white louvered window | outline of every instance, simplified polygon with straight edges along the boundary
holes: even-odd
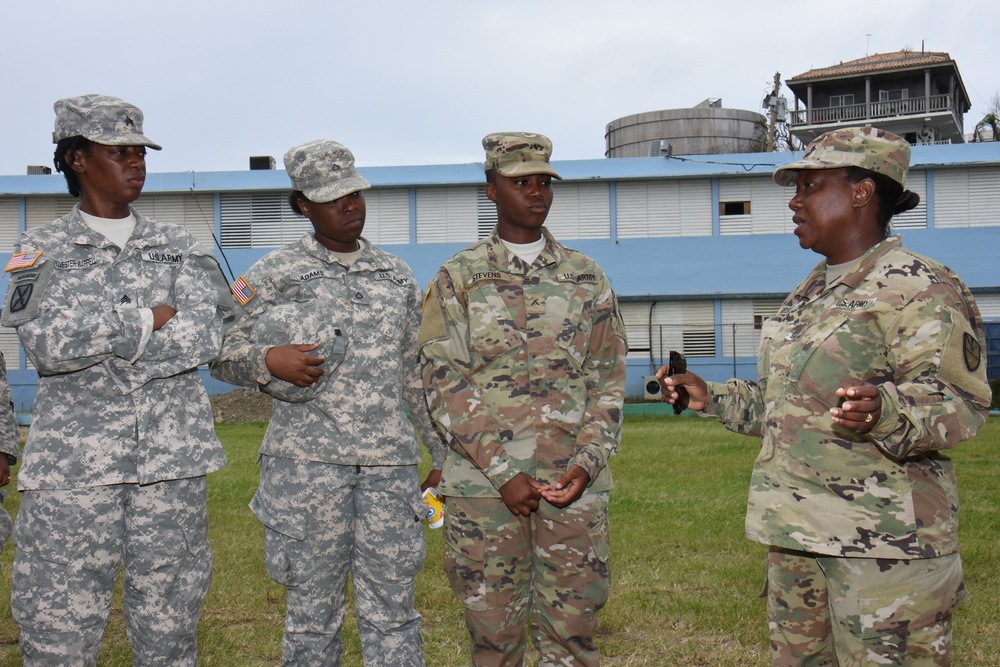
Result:
[[[14,329],[4,327],[0,329],[0,351],[3,355],[7,370],[22,370],[21,350],[17,333]]]
[[[714,357],[716,353],[715,314],[714,301],[681,301],[683,320],[683,353],[690,357]]]
[[[691,180],[659,181],[621,181],[616,184],[616,217],[618,238],[636,238],[690,236],[712,236],[712,207],[711,182],[704,179]]]
[[[753,177],[719,178],[720,235],[761,234],[781,234],[790,232],[794,228],[788,203],[794,194],[795,188],[776,186],[771,176]]]
[[[934,182],[934,226],[941,228],[958,228],[996,226],[1000,225],[1000,216],[996,215],[1000,207],[1000,168],[994,167],[961,169],[941,169],[935,171]]]
[[[0,198],[0,253],[10,253],[19,236],[19,200],[16,198]]]
[[[296,240],[312,228],[309,220],[292,212],[287,200],[287,194],[261,193],[222,193],[220,200],[220,214],[221,244],[223,248],[256,248],[281,247]]]
[[[980,311],[981,317],[985,320],[991,320],[996,321],[1000,320],[1000,293],[980,293],[973,296]]]
[[[214,249],[216,244],[214,238],[215,229],[214,222],[214,195],[210,193],[200,193],[196,194],[144,194],[132,204],[133,208],[145,216],[160,222],[170,223],[185,227],[207,248]]]
[[[493,201],[489,199],[486,193],[485,187],[479,187],[477,194],[477,238],[482,239],[487,238],[491,233],[498,221],[496,207]]]
[[[610,239],[610,191],[608,182],[592,183],[564,183],[553,181],[553,202],[546,220],[545,225],[557,239]]]
[[[619,305],[626,332],[629,347],[628,354],[628,359],[649,359],[651,351],[650,309],[653,303],[649,301],[621,302]]]
[[[365,238],[378,245],[405,244],[410,242],[410,206],[409,191],[404,188],[392,188],[390,189],[371,189],[364,192],[366,207],[366,221],[363,234]]]
[[[416,189],[416,228],[417,244],[437,243],[470,243],[477,240],[478,228],[478,186],[451,186],[449,187],[425,187]]]
[[[911,170],[908,174],[906,180],[906,189],[913,191],[920,196],[920,201],[917,207],[906,212],[894,216],[891,221],[892,230],[905,229],[923,229],[927,227],[927,215],[926,172],[922,170]]]
[[[70,212],[79,199],[66,195],[64,196],[51,196],[29,197],[25,199],[25,227],[29,229],[52,222]]]

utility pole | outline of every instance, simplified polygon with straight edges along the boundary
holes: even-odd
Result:
[[[774,86],[771,97],[769,101],[769,125],[766,152],[773,152],[775,149],[775,139],[777,119],[778,96],[780,91],[781,81],[780,76],[780,72],[776,72],[774,76]]]

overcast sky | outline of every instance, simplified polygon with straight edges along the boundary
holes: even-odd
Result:
[[[147,159],[150,172],[246,170],[250,155],[281,157],[290,146],[319,138],[334,138],[350,146],[362,166],[482,162],[480,137],[496,130],[537,131],[554,139],[554,159],[603,158],[605,125],[616,118],[650,110],[690,107],[707,98],[721,98],[724,107],[758,111],[777,71],[785,78],[862,56],[908,48],[948,52],[957,62],[973,106],[965,121],[969,133],[1000,87],[996,30],[1000,20],[998,0],[843,0],[836,2],[617,0],[406,1],[266,0],[217,1],[0,0],[0,56],[2,80],[0,175],[23,175],[27,165],[51,165],[54,100],[91,92],[120,96],[144,109],[146,134],[165,148]]]

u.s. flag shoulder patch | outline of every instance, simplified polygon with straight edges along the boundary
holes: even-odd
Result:
[[[33,252],[19,253],[13,255],[5,268],[5,272],[33,266],[42,255],[42,251],[37,251]]]
[[[242,306],[246,306],[256,295],[256,292],[241,274],[238,279],[233,282],[231,286],[231,291],[235,298]]]

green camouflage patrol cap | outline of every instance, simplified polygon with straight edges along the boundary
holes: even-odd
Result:
[[[483,138],[482,143],[486,153],[484,170],[496,169],[501,175],[509,177],[539,174],[546,174],[558,179],[562,179],[549,162],[552,152],[552,143],[546,136],[538,134],[519,132],[500,132],[490,134]]]
[[[355,161],[352,152],[345,146],[333,140],[321,139],[291,148],[284,156],[285,168],[295,190],[302,191],[306,198],[317,203],[331,202],[352,193],[370,188],[370,184],[355,169]]]
[[[139,108],[116,97],[99,94],[91,94],[76,97],[61,99],[53,103],[56,116],[53,143],[57,143],[63,139],[76,136],[81,136],[93,142],[104,145],[123,146],[145,146],[159,151],[162,147],[143,135],[143,113]]]
[[[869,127],[858,127],[830,131],[818,137],[808,145],[802,158],[775,170],[773,178],[780,185],[795,185],[797,170],[832,169],[856,166],[884,175],[904,186],[912,149],[907,141],[890,132]]]

